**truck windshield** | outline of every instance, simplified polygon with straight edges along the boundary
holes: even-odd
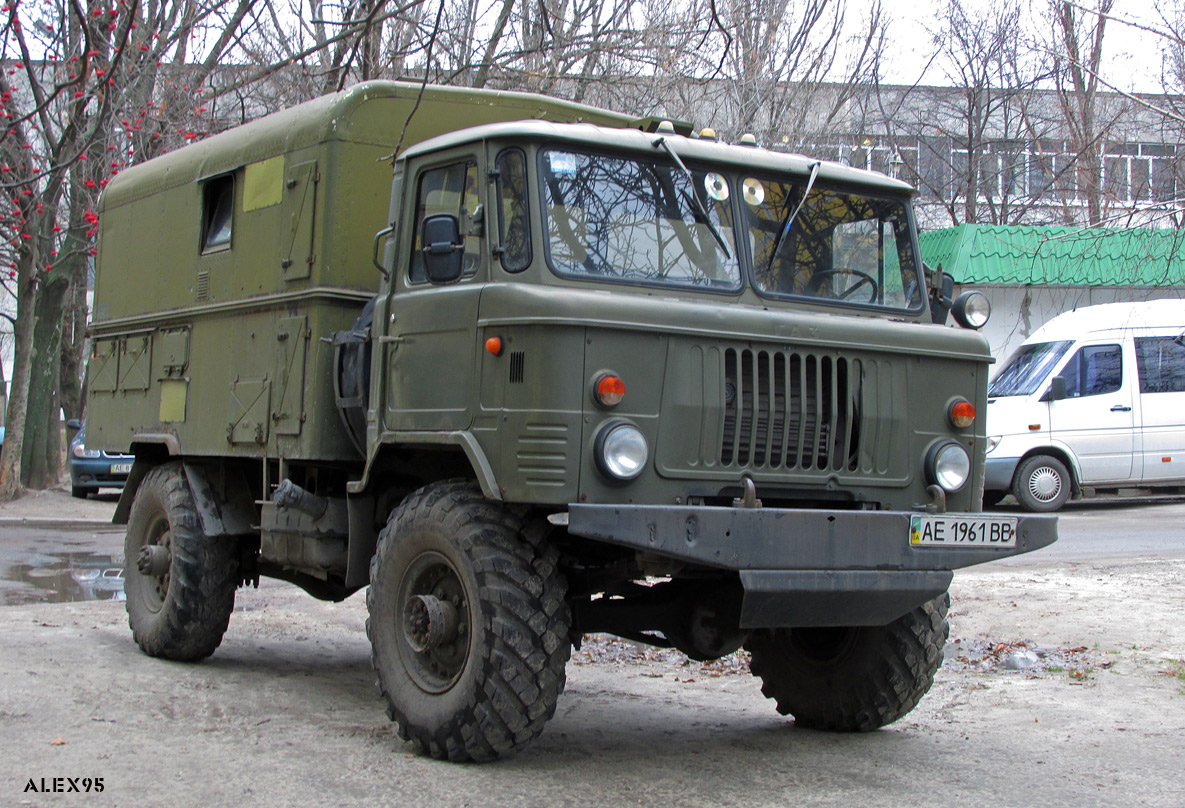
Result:
[[[549,265],[557,274],[614,281],[733,290],[741,288],[741,277],[735,244],[728,180],[720,174],[690,167],[691,179],[678,166],[662,156],[653,160],[551,150],[540,156]],[[692,193],[697,195],[700,205],[696,205]]]
[[[1057,341],[1053,342],[1025,344],[1015,351],[1004,366],[997,374],[989,386],[988,397],[998,397],[1032,395],[1038,389],[1052,370],[1072,345],[1072,341]]]
[[[790,181],[748,176],[741,187],[755,285],[760,293],[772,296],[823,298],[848,304],[903,309],[920,309],[922,291],[906,205],[903,199],[874,197],[814,186],[803,201],[808,183],[807,177]]]

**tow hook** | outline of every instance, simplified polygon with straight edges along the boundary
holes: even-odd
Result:
[[[742,484],[744,489],[742,497],[733,500],[733,507],[749,509],[756,509],[762,507],[762,501],[756,497],[755,484],[751,478],[745,477]]]

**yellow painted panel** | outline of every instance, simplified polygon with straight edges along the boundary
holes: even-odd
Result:
[[[243,205],[244,213],[278,204],[282,201],[284,177],[284,156],[278,156],[267,160],[247,165],[245,171]]]
[[[162,380],[160,384],[161,388],[161,395],[159,419],[162,423],[185,421],[186,405],[187,382],[183,380]]]

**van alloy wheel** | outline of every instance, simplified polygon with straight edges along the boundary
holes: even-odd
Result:
[[[1027,510],[1035,512],[1050,512],[1058,510],[1069,499],[1071,492],[1071,478],[1065,465],[1058,459],[1043,455],[1037,455],[1024,460],[1017,469],[1012,491],[1019,504]]]

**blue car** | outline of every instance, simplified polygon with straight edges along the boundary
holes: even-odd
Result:
[[[134,455],[112,454],[96,449],[87,449],[85,445],[85,421],[72,420],[66,425],[79,430],[70,444],[70,461],[71,494],[77,498],[86,498],[89,493],[96,492],[101,488],[123,489],[134,462]]]

